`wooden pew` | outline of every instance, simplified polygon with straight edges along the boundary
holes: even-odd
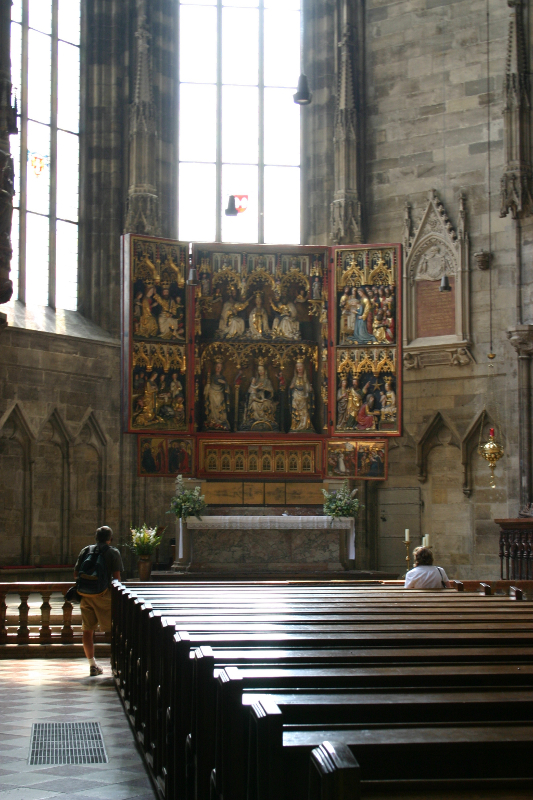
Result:
[[[198,633],[198,636],[218,636],[235,641],[235,637],[239,637],[242,642],[244,637],[252,637],[250,644],[258,644],[262,647],[269,647],[273,642],[273,637],[281,635],[286,638],[297,636],[297,640],[299,644],[312,642],[316,636],[323,637],[325,646],[328,633],[324,634],[325,631],[330,628],[334,632],[334,636],[348,637],[351,635],[349,631],[341,631],[339,634],[339,628],[343,627],[343,623],[346,618],[346,614],[337,614],[331,613],[321,616],[329,618],[327,624],[322,619],[317,622],[315,610],[313,606],[310,611],[301,604],[306,603],[321,602],[321,610],[324,610],[322,594],[326,594],[330,597],[336,594],[340,599],[337,603],[330,601],[331,612],[340,610],[334,607],[340,603],[344,606],[343,610],[346,611],[346,606],[351,604],[347,592],[332,592],[329,590],[324,593],[319,592],[314,594],[307,591],[307,600],[304,593],[299,592],[298,600],[291,599],[288,595],[277,594],[278,602],[290,602],[292,607],[296,612],[292,617],[292,621],[288,623],[279,621],[279,616],[273,615],[275,620],[272,620],[272,614],[268,616],[264,614],[247,615],[249,621],[242,623],[243,609],[243,592],[233,593],[230,601],[222,604],[218,600],[215,604],[217,614],[210,613],[213,611],[213,600],[209,598],[208,593],[204,593],[202,598],[202,592],[195,592],[186,599],[186,593],[182,592],[179,599],[180,603],[175,600],[170,600],[166,594],[162,601],[163,605],[171,607],[177,605],[180,607],[177,613],[177,617],[182,624],[186,619],[188,623],[193,620],[195,627],[208,627],[208,633]],[[458,626],[464,626],[462,635],[466,636],[468,635],[466,626],[470,627],[475,616],[468,616],[463,618],[463,622],[459,623],[455,619],[452,624],[449,619],[446,624],[451,628],[447,631],[451,635],[457,635],[456,631]],[[492,631],[492,636],[497,635],[496,631],[498,626],[504,631],[509,629],[505,621],[509,619],[508,610],[506,607],[503,619],[500,618],[498,622],[494,622],[489,614],[485,618],[488,626],[493,626]],[[408,630],[412,628],[412,614],[420,612],[421,608],[410,610],[407,616],[407,621],[398,626],[397,618],[390,626],[390,635],[393,636],[392,630],[398,631],[398,627]],[[523,642],[524,630],[528,628],[527,616],[515,619],[520,620],[517,624],[513,635],[518,637],[518,641]],[[142,609],[139,613],[143,619],[146,617],[146,612],[148,608],[154,601],[157,603],[157,592],[151,593],[151,603],[136,603],[137,610]],[[359,598],[363,606],[367,607],[372,604],[368,602],[368,594],[365,599],[364,595],[354,599],[352,591],[351,596],[352,605],[356,605]],[[184,616],[192,606],[197,611],[200,603],[204,613],[200,614],[196,613],[194,617],[188,617]],[[419,605],[412,600],[417,596],[417,593],[413,593],[406,600],[402,597],[401,601],[402,605]],[[439,602],[444,602],[440,599],[446,597],[445,601],[448,614],[451,610],[451,606],[449,603],[449,593],[440,593]],[[134,636],[136,623],[135,614],[130,619],[130,637]],[[482,636],[483,628],[487,626],[483,623],[474,623],[476,627],[475,635]],[[237,624],[242,633],[234,633],[231,629],[235,627],[232,621],[237,618],[241,621]],[[164,621],[166,618],[161,616],[156,621],[156,625],[161,626],[161,631],[165,630]],[[379,621],[371,627],[378,627],[380,635],[383,635],[383,623]],[[270,627],[272,632],[264,634],[257,630],[262,627]],[[254,605],[258,611],[263,611],[265,603],[258,602]],[[220,633],[209,633],[209,631],[228,628],[231,630]],[[368,631],[368,621],[366,620],[362,624],[363,631]],[[437,629],[436,633],[442,629],[441,622],[434,623]],[[380,598],[379,603],[385,605],[391,605],[385,602],[388,598]],[[259,616],[263,617],[258,626],[251,620],[256,620]],[[249,599],[247,599],[245,605],[245,610],[250,611],[250,606]],[[150,655],[145,653],[145,663],[150,663]],[[125,602],[126,609],[131,611],[132,604]],[[501,606],[495,606],[491,611],[496,612],[502,608]],[[394,615],[394,609],[388,607],[387,612]],[[132,646],[138,646],[139,642],[135,643],[132,638],[131,642]],[[172,629],[172,623],[166,626],[167,631]],[[423,600],[424,605],[428,606],[428,598]],[[433,600],[436,596],[431,594],[427,596]],[[477,617],[479,618],[480,607],[477,607]],[[304,619],[304,624],[294,621]],[[359,621],[363,615],[359,613],[357,617]],[[136,664],[135,658],[132,658],[131,663]],[[141,646],[144,642],[144,637],[141,637]],[[142,659],[142,655],[138,655],[137,660]],[[374,601],[379,599],[372,594]],[[156,669],[161,670],[161,665],[159,664]],[[492,600],[492,598],[483,598],[483,600]],[[331,623],[331,618],[335,618],[335,622]],[[462,606],[463,612],[467,606]],[[426,621],[425,623],[426,627],[430,623]],[[118,656],[114,653],[115,661]],[[395,601],[399,595],[395,594]],[[341,643],[344,643],[345,639],[341,639]],[[347,627],[353,627],[352,623]],[[142,653],[142,646],[141,650],[136,652]],[[222,616],[220,613],[221,609],[223,612]],[[153,676],[152,677],[152,684],[154,683]],[[153,610],[148,613],[153,614]],[[169,642],[168,634],[166,638]],[[265,636],[270,638],[265,640]],[[166,663],[166,658],[162,660]],[[407,611],[404,607],[403,612]],[[156,666],[155,660],[153,665]],[[210,620],[206,623],[206,619]],[[193,631],[193,636],[196,635]],[[316,632],[318,628],[319,633]],[[116,643],[117,639],[114,637]]]

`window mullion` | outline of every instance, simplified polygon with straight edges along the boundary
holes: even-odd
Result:
[[[258,100],[258,146],[258,243],[264,244],[264,1],[260,0],[259,5],[259,27],[258,58],[258,91],[259,95]]]
[[[49,220],[49,269],[48,292],[48,305],[55,309],[56,305],[56,217],[57,195],[57,132],[58,92],[58,0],[52,0],[52,25],[51,48],[51,109],[50,150],[50,197]]]
[[[216,233],[215,240],[218,242],[222,241],[222,216],[223,210],[222,195],[222,45],[222,0],[218,0],[217,5],[217,88],[216,111]]]
[[[28,125],[28,35],[29,13],[29,0],[23,0],[22,9],[22,26],[21,35],[22,39],[21,90],[20,102],[21,106],[20,119],[20,162],[18,166],[20,170],[19,224],[19,263],[18,298],[21,302],[26,303],[26,223],[27,201]]]

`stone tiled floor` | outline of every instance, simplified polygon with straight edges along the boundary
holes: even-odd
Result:
[[[103,662],[104,676],[89,678],[87,660],[43,659],[23,660],[0,660],[0,800],[46,800],[50,798],[78,800],[154,800],[156,796],[145,769],[114,686],[109,665]],[[64,722],[97,721],[101,726],[109,763],[96,765],[28,766],[31,726],[35,722]]]

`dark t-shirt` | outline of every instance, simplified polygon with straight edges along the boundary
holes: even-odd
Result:
[[[113,573],[118,571],[123,572],[124,568],[119,550],[111,546],[110,545],[104,553],[104,558],[108,573],[109,586],[113,578]],[[75,571],[77,574],[84,559],[89,552],[92,545],[84,548],[79,555],[75,567]]]

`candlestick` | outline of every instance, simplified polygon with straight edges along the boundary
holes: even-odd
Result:
[[[410,540],[410,533],[409,529],[405,529],[405,541],[407,544]]]
[[[407,573],[410,569],[410,562],[409,549],[410,543],[407,539],[404,543],[404,544],[406,548],[406,557],[407,567],[406,571]],[[409,532],[408,529],[406,529],[406,534],[407,536]]]

